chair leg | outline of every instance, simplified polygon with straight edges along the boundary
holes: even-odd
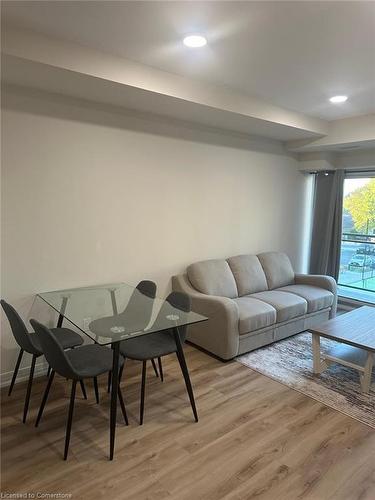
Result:
[[[112,373],[110,370],[108,373],[107,389],[107,393],[110,393],[111,385]]]
[[[186,387],[189,397],[192,409],[194,416],[196,422],[198,422],[198,417],[196,408],[195,403],[193,391],[190,379],[188,370],[183,352],[182,348],[180,343],[180,348],[176,353],[184,378]]]
[[[158,363],[160,376],[162,383],[164,379],[163,372],[161,357],[158,357]]]
[[[23,349],[20,349],[19,355],[17,359],[11,382],[8,393],[8,396],[10,396],[12,392],[15,381],[18,373],[20,364],[22,359],[23,353],[24,352]]]
[[[109,371],[108,374],[107,389],[107,393],[110,393],[111,391],[112,375],[112,371]],[[114,345],[112,342],[111,347],[112,351],[114,349]]]
[[[51,368],[49,364],[48,366],[47,373],[47,377],[49,377],[50,376]]]
[[[72,385],[70,401],[68,416],[67,426],[66,431],[65,445],[64,454],[64,460],[67,460],[70,438],[72,423],[73,414],[75,397],[77,380],[73,380]]]
[[[152,364],[156,377],[160,377],[159,376],[157,369],[156,364],[154,359],[151,359]]]
[[[49,393],[50,388],[52,384],[54,378],[55,372],[53,369],[50,374],[46,388],[42,399],[37,418],[35,423],[35,427],[38,427],[39,424],[44,410],[45,404],[46,404]]]
[[[124,358],[124,362],[120,369],[119,374],[119,385],[122,379],[123,372],[124,370],[125,360]]]
[[[141,393],[140,412],[140,425],[143,425],[144,408],[145,392],[146,375],[146,371],[147,365],[146,366],[147,360],[143,361],[142,370],[142,374]]]
[[[99,404],[99,397],[98,384],[97,377],[95,377],[93,378],[94,384],[94,388],[96,400],[96,403]]]
[[[33,354],[29,377],[26,395],[24,407],[23,419],[23,423],[27,422],[26,421],[29,405],[30,398],[33,379],[33,378],[37,356]]]
[[[129,424],[126,409],[121,391],[120,386],[118,386],[118,395],[121,407],[121,408],[125,422],[128,427]]]
[[[82,392],[84,399],[88,400],[87,399],[87,394],[85,388],[85,386],[83,380],[80,380],[80,384]]]

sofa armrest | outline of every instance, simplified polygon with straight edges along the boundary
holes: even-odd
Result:
[[[330,318],[336,317],[337,307],[337,282],[333,277],[325,275],[298,274],[295,274],[295,284],[301,284],[314,286],[325,289],[333,293],[334,297],[334,301],[331,310],[330,314]]]
[[[193,311],[207,316],[210,320],[194,325],[188,326],[187,339],[221,358],[226,360],[231,359],[238,354],[239,344],[239,311],[236,303],[231,299],[226,297],[203,294],[192,287],[186,275],[172,276],[172,289],[186,293],[191,298]]]

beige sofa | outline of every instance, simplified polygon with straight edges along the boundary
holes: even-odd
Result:
[[[224,360],[228,359],[303,331],[335,315],[337,306],[336,280],[328,276],[295,274],[287,254],[273,252],[268,252],[257,255],[242,255],[220,260],[208,260],[189,265],[185,274],[172,277],[172,289],[186,293],[191,297],[193,310],[209,317],[209,321],[189,326],[187,339]]]

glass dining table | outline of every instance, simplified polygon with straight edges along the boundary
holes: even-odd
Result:
[[[114,455],[119,375],[120,342],[137,337],[167,330],[173,332],[178,352],[179,358],[185,366],[187,378],[184,374],[189,396],[193,394],[184,356],[179,330],[180,327],[208,320],[208,318],[192,311],[184,311],[175,307],[165,300],[148,296],[132,286],[125,283],[115,283],[102,285],[38,293],[35,299],[47,305],[50,313],[57,317],[57,326],[61,328],[64,318],[97,344],[110,346],[113,350],[113,361],[111,381],[110,432],[110,461]]]

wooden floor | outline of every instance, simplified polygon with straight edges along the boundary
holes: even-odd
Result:
[[[165,380],[162,384],[149,368],[146,398],[145,424],[138,426],[140,364],[129,363],[123,385],[130,421],[130,427],[124,427],[119,411],[116,441],[116,454],[113,462],[108,461],[109,439],[108,425],[109,399],[105,391],[105,375],[102,380],[100,389],[102,400],[99,406],[95,404],[92,385],[87,382],[89,401],[82,400],[79,388],[68,461],[63,463],[62,457],[69,387],[64,379],[57,378],[51,391],[51,397],[39,428],[35,430],[34,421],[46,379],[40,377],[35,383],[28,423],[23,426],[21,419],[25,383],[19,383],[10,399],[3,392],[2,429],[2,493],[69,493],[73,499],[179,499],[217,500],[221,499],[314,500],[375,500],[375,431],[366,426],[245,367],[236,362],[222,363],[188,346],[186,351],[200,418],[199,423],[194,423],[178,366],[173,356],[164,359]]]

